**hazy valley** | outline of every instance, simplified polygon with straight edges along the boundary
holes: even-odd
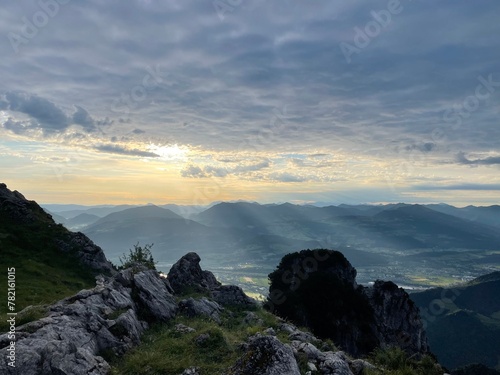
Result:
[[[204,264],[226,282],[240,285],[249,292],[263,294],[267,293],[267,276],[285,253],[308,248],[334,248],[342,251],[357,269],[359,282],[367,284],[377,279],[391,280],[408,289],[417,289],[458,283],[500,269],[500,206],[458,208],[447,205],[420,205],[394,204],[374,206],[364,205],[347,205],[320,207],[285,204],[260,205],[256,203],[238,202],[234,203],[219,203],[209,207],[171,206],[88,206],[48,205],[44,207],[69,229],[82,231],[103,248],[107,257],[115,263],[119,263],[119,257],[136,243],[154,243],[153,252],[159,269],[166,271],[180,256],[189,251],[197,251],[202,255]]]

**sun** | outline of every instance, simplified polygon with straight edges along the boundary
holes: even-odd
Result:
[[[176,144],[170,145],[161,145],[151,144],[147,146],[148,151],[158,154],[160,158],[167,160],[186,160],[188,154],[191,150],[186,146],[180,146]]]

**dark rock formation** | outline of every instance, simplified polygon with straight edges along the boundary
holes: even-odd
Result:
[[[202,270],[199,264],[201,259],[198,254],[191,252],[184,256],[177,262],[172,267],[168,274],[168,281],[176,294],[182,294],[187,291],[204,292],[220,304],[225,305],[236,305],[245,307],[254,306],[257,302],[246,295],[240,287],[233,285],[222,285],[216,279],[212,272],[208,271]]]
[[[5,184],[0,183],[0,220],[6,220],[21,227],[25,227],[32,231],[38,230],[48,233],[49,231],[54,233],[53,240],[55,244],[61,251],[73,253],[82,264],[89,266],[92,270],[108,274],[115,273],[114,267],[106,258],[101,248],[93,243],[88,237],[81,233],[73,233],[57,225],[52,218],[52,216],[48,214],[34,201],[27,200],[22,194],[16,191],[10,191]]]
[[[228,375],[301,375],[292,350],[290,346],[282,343],[278,339],[273,336],[265,336],[257,335],[250,339],[244,355],[237,361],[236,365],[231,368],[227,374]]]
[[[127,350],[140,342],[140,336],[148,325],[144,317],[158,321],[165,321],[174,315],[177,308],[174,299],[156,271],[151,270],[133,274],[124,270],[119,276],[110,278],[102,277],[98,279],[96,287],[89,290],[83,290],[77,294],[61,301],[51,307],[47,317],[18,327],[16,346],[16,368],[9,367],[4,359],[0,363],[0,373],[30,375],[40,374],[95,375],[107,374],[110,368],[108,364],[99,354],[106,353],[121,355]],[[5,359],[10,339],[5,334],[0,337],[0,356]]]
[[[207,292],[220,286],[221,285],[210,271],[203,271],[199,264],[201,259],[198,254],[191,252],[182,257],[181,259],[174,264],[168,274],[168,279],[174,291],[179,294],[191,288],[200,292]]]
[[[68,232],[64,239],[56,239],[56,243],[59,249],[66,252],[70,251],[74,251],[81,263],[90,267],[91,269],[108,274],[114,274],[115,270],[111,263],[106,258],[102,249],[96,245],[86,236],[80,232]]]
[[[360,287],[355,282],[356,271],[340,252],[327,250],[305,250],[298,253],[290,254],[284,257],[276,271],[270,274],[270,296],[266,306],[279,315],[311,328],[318,336],[331,339],[340,347],[352,355],[367,354],[378,347],[399,346],[411,354],[428,352],[427,340],[419,314],[419,310],[413,303],[406,292],[392,283],[378,282],[371,288]]]
[[[429,351],[426,335],[420,317],[419,310],[406,292],[401,288],[392,282],[385,282],[380,280],[375,282],[374,286],[370,288],[363,288],[363,292],[367,296],[374,313],[374,323],[375,327],[374,332],[377,337],[378,345],[381,347],[397,346],[409,353],[425,353]]]

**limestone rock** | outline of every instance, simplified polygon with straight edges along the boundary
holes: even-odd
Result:
[[[215,302],[204,297],[200,299],[189,298],[180,301],[178,305],[179,307],[179,312],[185,315],[190,317],[199,316],[206,316],[212,319],[216,322],[220,324],[220,314],[224,309],[220,305]]]
[[[207,292],[222,285],[216,280],[214,275],[211,272],[202,270],[199,264],[201,259],[198,254],[191,252],[182,257],[182,258],[173,265],[168,274],[168,280],[175,293],[181,294],[185,289],[190,287],[198,291],[205,291]]]
[[[185,370],[184,371],[181,375],[200,375],[199,370],[199,369],[195,367],[192,367]]]
[[[224,285],[216,288],[211,291],[211,295],[214,300],[220,304],[224,305],[245,306],[255,306],[257,301],[247,296],[239,286],[231,285]]]
[[[147,270],[134,275],[134,282],[138,292],[138,296],[141,304],[145,306],[154,319],[160,321],[167,321],[174,317],[177,309],[177,306],[174,298],[168,291],[166,285],[155,270]]]
[[[197,331],[194,328],[187,326],[183,324],[176,324],[174,328],[176,332],[183,333],[189,333]]]
[[[349,367],[346,356],[343,352],[339,352],[331,353],[333,352],[328,352],[325,359],[319,367],[322,374],[341,375],[353,375],[353,374]]]
[[[140,315],[146,315],[156,321],[165,321],[172,317],[175,312],[175,302],[157,272],[150,270],[134,274],[126,270],[113,277],[100,277],[95,288],[82,291],[51,306],[46,317],[18,327],[16,334],[16,369],[8,367],[6,361],[0,361],[0,373],[30,375],[40,374],[81,375],[87,374],[98,375],[108,374],[110,366],[99,354],[109,352],[120,355],[140,342],[141,335],[148,326],[146,322],[140,320]],[[0,356],[5,359],[8,346],[8,342],[3,334],[0,338]]]
[[[362,375],[364,374],[366,369],[370,370],[374,370],[377,368],[370,363],[364,360],[360,359],[356,359],[351,362],[351,369],[354,375]]]
[[[77,258],[84,264],[95,270],[108,274],[115,274],[116,271],[110,262],[106,258],[102,249],[96,245],[86,236],[80,232],[75,233],[73,232],[68,232],[67,238],[55,240],[57,245],[61,251],[70,251],[77,248],[76,252]]]
[[[264,324],[263,320],[258,317],[255,313],[251,311],[247,311],[245,316],[243,319],[243,323],[247,325],[257,326],[261,326]]]
[[[386,282],[378,280],[374,284],[372,288],[365,288],[364,291],[367,296],[374,313],[374,322],[375,328],[374,330],[380,347],[398,346],[410,354],[419,353],[425,353],[429,351],[426,334],[421,321],[418,307],[414,303],[410,298],[407,292],[392,282]]]
[[[264,336],[258,335],[251,338],[245,353],[229,371],[228,374],[235,375],[301,375],[292,350],[289,346],[282,343],[276,338],[272,336]]]

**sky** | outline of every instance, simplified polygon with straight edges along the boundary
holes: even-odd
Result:
[[[327,204],[401,202],[420,203],[443,202],[459,206],[499,204],[500,196],[500,1],[479,0],[300,1],[226,0],[105,0],[72,1],[68,0],[4,1],[0,10],[0,181],[41,203],[112,204],[126,203],[197,204],[233,200]]]

